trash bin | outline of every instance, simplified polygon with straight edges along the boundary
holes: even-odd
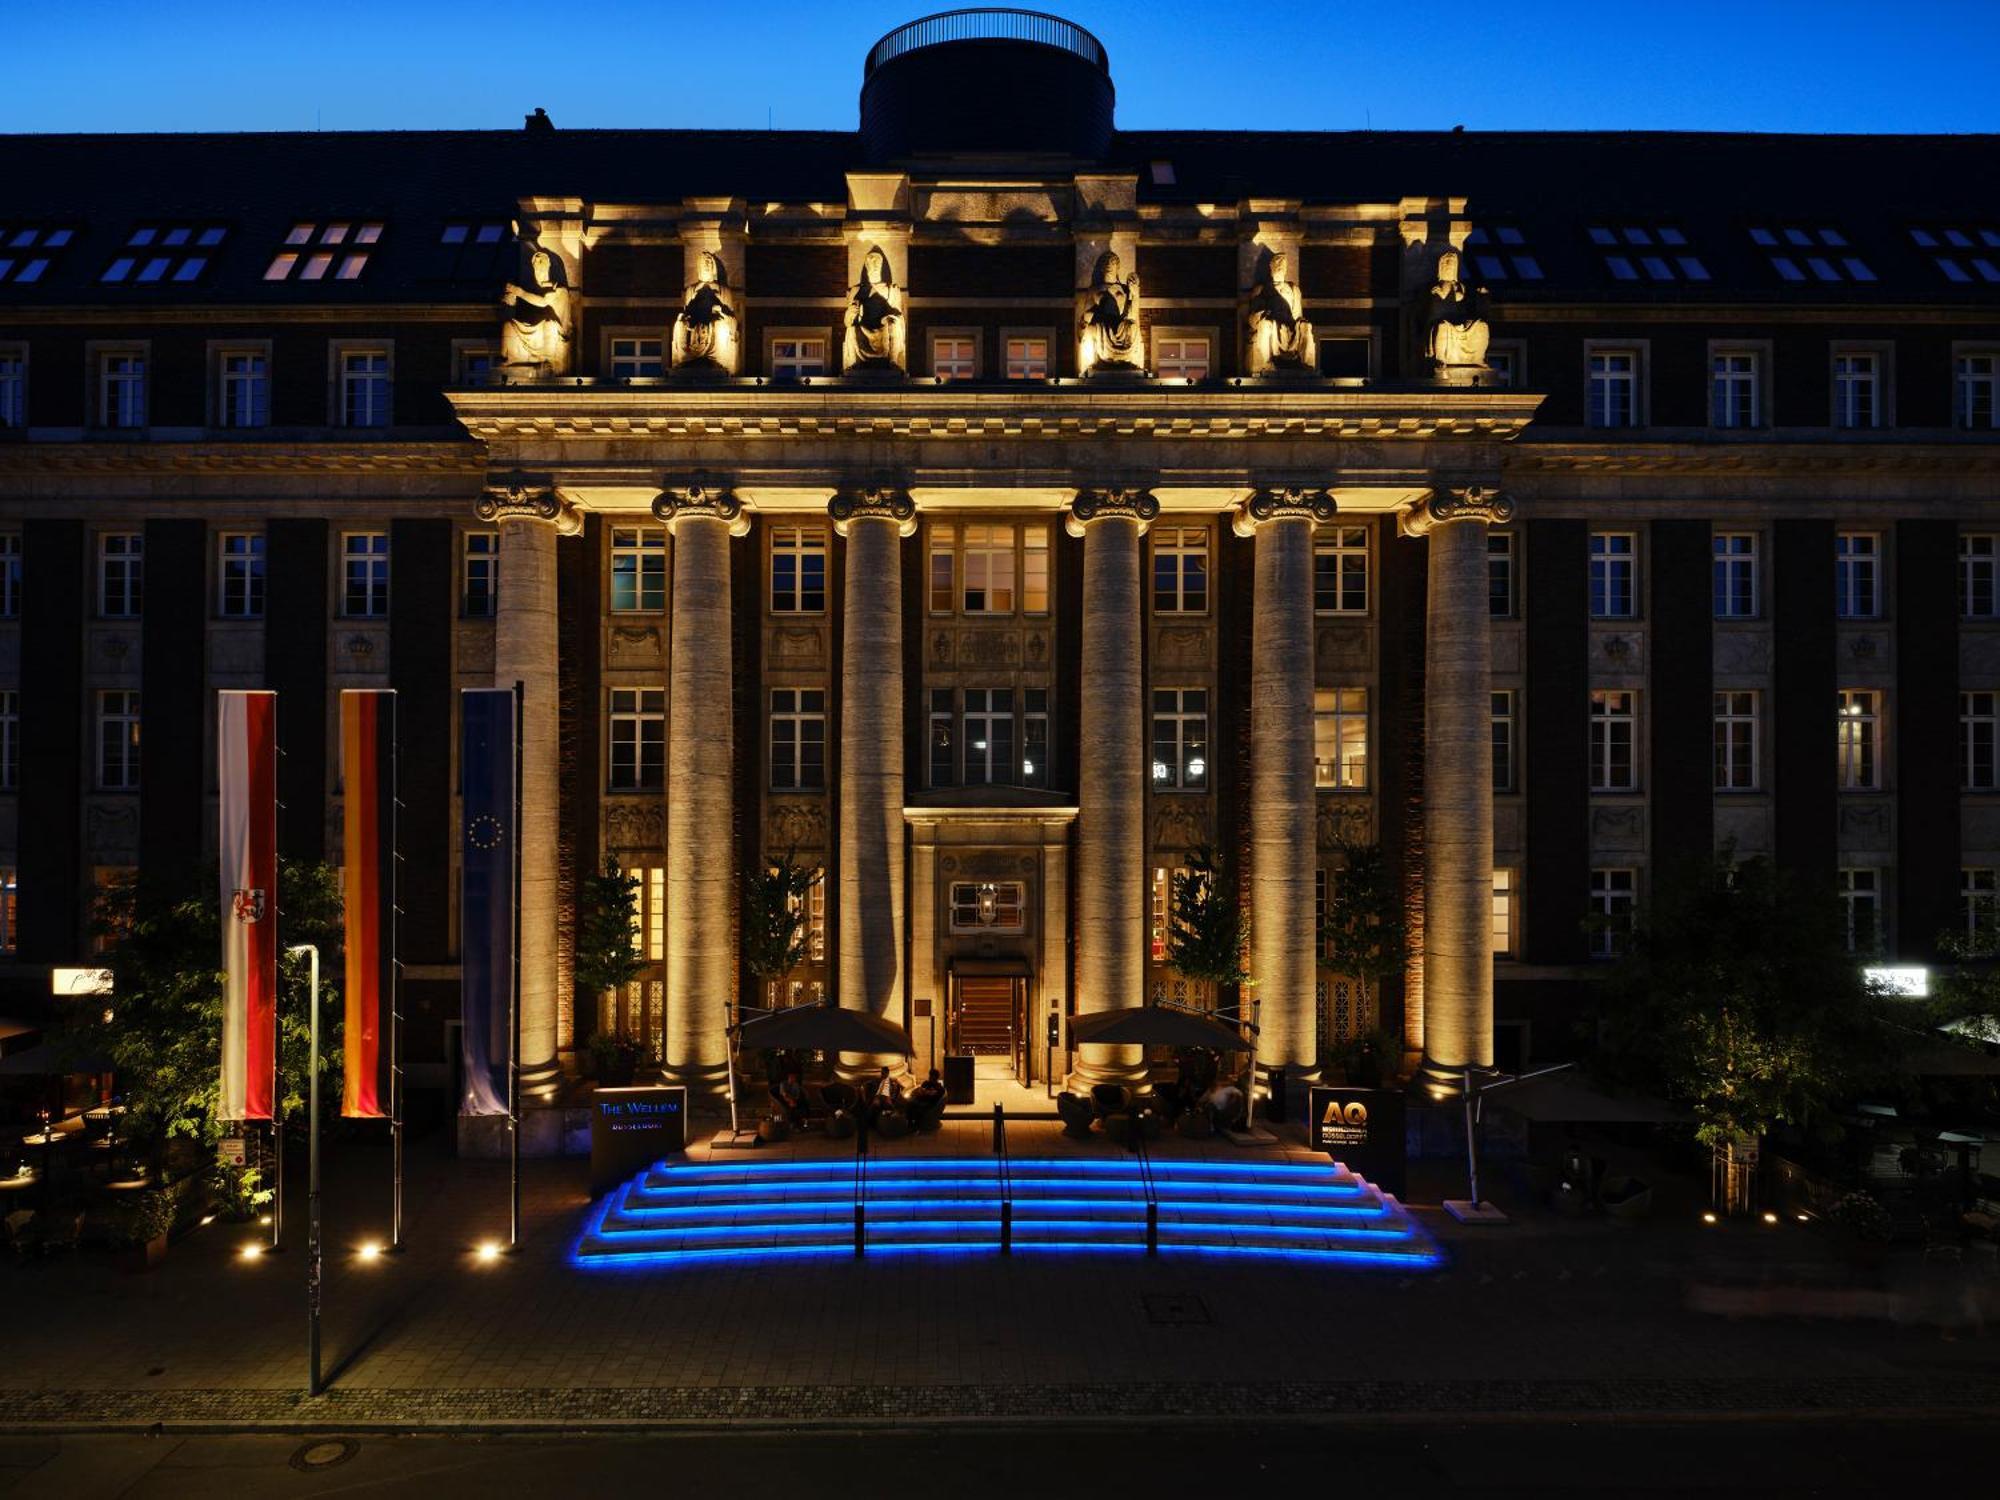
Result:
[[[1269,1095],[1264,1111],[1264,1117],[1269,1124],[1282,1124],[1287,1122],[1286,1098],[1288,1083],[1286,1068],[1281,1065],[1271,1069],[1268,1075],[1269,1085]]]
[[[947,1054],[943,1061],[943,1077],[947,1104],[973,1104],[975,1092],[975,1058],[971,1055],[955,1055]]]

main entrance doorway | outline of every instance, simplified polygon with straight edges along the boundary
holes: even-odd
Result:
[[[1028,976],[1004,970],[1025,968],[1025,964],[958,962],[951,968],[946,1033],[947,1051],[975,1058],[976,1076],[983,1079],[1027,1079]]]

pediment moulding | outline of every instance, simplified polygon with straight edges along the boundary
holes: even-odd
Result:
[[[549,476],[517,472],[492,476],[475,503],[474,509],[480,520],[491,523],[532,522],[552,524],[560,535],[577,536],[583,529],[582,516],[575,506],[567,502]]]

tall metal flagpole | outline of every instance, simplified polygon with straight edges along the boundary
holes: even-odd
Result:
[[[522,861],[521,830],[523,811],[522,783],[524,683],[518,678],[514,684],[513,749],[514,760],[512,853],[513,859],[513,906],[511,942],[509,1100],[510,1170],[510,1250],[518,1250],[520,1243],[520,1045]]]
[[[402,1251],[404,1152],[403,1090],[400,931],[400,874],[401,870],[399,776],[400,717],[396,698],[391,697],[391,739],[389,803],[391,822],[391,845],[389,862],[391,931],[389,968],[391,1025],[390,1103],[392,1139],[392,1205],[390,1251]]]
[[[314,944],[298,944],[288,950],[292,955],[307,954],[310,963],[309,1084],[308,1260],[307,1264],[308,1308],[309,1397],[321,1395],[321,1316],[323,1243],[321,1225],[320,1120],[320,954]]]

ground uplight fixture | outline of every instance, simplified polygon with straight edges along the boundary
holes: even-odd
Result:
[[[382,1247],[377,1241],[367,1241],[357,1247],[357,1254],[360,1259],[366,1261],[371,1261],[376,1259],[380,1256]]]
[[[1718,1221],[1718,1215],[1713,1211],[1704,1211],[1702,1215],[1702,1221],[1708,1225],[1715,1225]]]
[[[1778,1215],[1773,1211],[1765,1211],[1762,1215],[1763,1222],[1767,1225],[1774,1226],[1779,1222]]]
[[[246,1261],[251,1261],[260,1258],[264,1248],[260,1243],[250,1242],[242,1245],[238,1251],[239,1258]]]
[[[476,1252],[477,1258],[484,1263],[496,1260],[500,1254],[500,1247],[496,1241],[482,1241],[478,1246]]]

